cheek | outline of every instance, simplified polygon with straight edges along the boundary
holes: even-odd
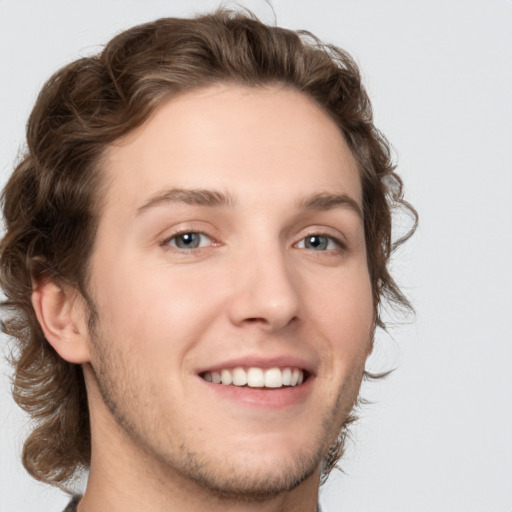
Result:
[[[188,272],[182,269],[173,269],[164,265],[149,267],[131,263],[127,265],[118,264],[115,271],[98,277],[97,282],[102,282],[102,290],[96,290],[97,304],[104,332],[109,334],[113,343],[122,341],[123,349],[138,352],[142,355],[159,353],[167,359],[171,353],[175,355],[181,351],[185,351],[199,339],[201,335],[214,321],[222,307],[222,298],[218,294],[223,287],[197,272]]]
[[[366,267],[361,266],[361,268],[349,269],[340,273],[337,277],[326,282],[321,294],[317,286],[317,292],[310,294],[316,298],[310,302],[314,310],[309,314],[314,320],[317,329],[322,332],[323,338],[327,340],[333,353],[335,362],[348,365],[365,360],[371,349],[374,327],[374,311],[371,284]]]

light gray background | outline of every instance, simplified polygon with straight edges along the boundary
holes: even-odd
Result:
[[[375,110],[376,123],[393,143],[408,197],[420,212],[421,224],[416,236],[395,258],[395,274],[417,308],[417,321],[392,329],[392,338],[380,335],[371,368],[399,367],[387,381],[366,386],[363,394],[376,402],[364,409],[344,464],[345,474],[333,477],[321,493],[326,511],[376,512],[512,511],[512,389],[510,373],[512,363],[511,308],[512,198],[512,2],[508,0],[338,0],[273,0],[278,24],[297,29],[304,28],[351,51],[362,67]],[[0,0],[0,169],[2,183],[9,174],[24,134],[24,124],[39,89],[54,70],[80,55],[90,54],[121,29],[162,16],[183,16],[219,5],[217,1],[155,0]],[[27,420],[9,398],[9,368],[0,363],[0,512],[59,512],[68,498],[29,479],[18,462]],[[241,2],[272,23],[272,11],[261,1]]]

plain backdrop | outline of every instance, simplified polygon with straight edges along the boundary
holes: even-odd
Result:
[[[392,143],[407,196],[420,213],[420,226],[414,238],[395,256],[393,267],[396,277],[417,308],[417,318],[395,323],[390,336],[379,334],[371,369],[398,368],[386,381],[365,385],[363,395],[374,402],[363,409],[343,466],[345,472],[334,475],[322,490],[322,503],[328,512],[351,512],[512,512],[512,363],[511,308],[512,200],[512,2],[508,0],[300,0],[273,0],[277,24],[296,29],[305,29],[350,51],[360,65],[374,106],[376,123]],[[219,1],[151,0],[0,0],[0,174],[4,183],[22,145],[25,123],[40,87],[55,70],[75,58],[95,52],[116,33],[132,25],[164,16],[185,16],[217,7]],[[68,496],[31,480],[18,461],[28,420],[10,399],[10,368],[2,361],[0,368],[0,512],[60,512]],[[274,13],[262,0],[240,3],[252,9],[269,23],[274,23]]]

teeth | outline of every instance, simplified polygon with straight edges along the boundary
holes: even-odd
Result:
[[[258,368],[249,368],[247,375],[247,385],[250,387],[264,387],[264,374],[262,369]]]
[[[282,373],[282,384],[286,386],[290,386],[291,384],[291,376],[292,372],[290,368],[285,368]]]
[[[230,371],[225,369],[224,368],[221,372],[221,378],[222,384],[227,385],[233,384],[232,383],[232,375]]]
[[[273,368],[265,371],[265,387],[272,388],[278,388],[282,387],[282,371],[278,368]]]
[[[232,370],[228,369],[223,369],[220,371],[207,372],[202,375],[204,380],[217,384],[255,387],[260,388],[264,387],[269,388],[280,388],[284,386],[294,386],[301,385],[304,380],[304,372],[297,368],[276,368],[264,369],[253,367],[246,369],[238,367]]]
[[[243,386],[247,384],[247,374],[244,369],[240,368],[235,368],[233,371],[233,384],[237,386]]]

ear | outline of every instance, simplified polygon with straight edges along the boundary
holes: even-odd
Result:
[[[78,291],[70,286],[43,279],[39,282],[34,284],[31,299],[37,318],[47,340],[62,358],[71,363],[82,364],[90,361],[86,310],[84,301]]]

